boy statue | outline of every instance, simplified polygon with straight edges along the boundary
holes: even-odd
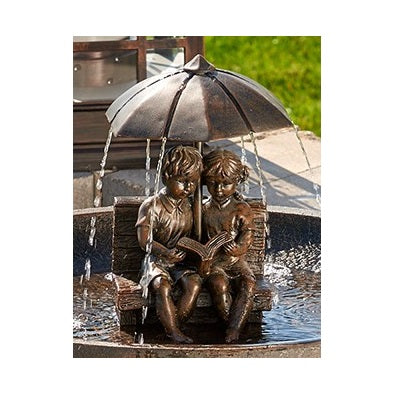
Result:
[[[149,240],[151,241],[151,253],[149,259],[149,265],[142,267],[142,277],[140,283],[143,287],[149,288],[155,295],[157,315],[166,332],[167,336],[177,343],[191,343],[194,341],[180,330],[180,325],[190,317],[196,305],[197,299],[201,289],[202,280],[196,271],[195,267],[187,266],[183,262],[187,253],[175,247],[180,237],[191,236],[193,225],[193,215],[192,206],[189,198],[194,192],[201,175],[202,167],[202,158],[200,154],[195,148],[181,145],[169,150],[164,156],[161,173],[163,182],[165,186],[160,192],[145,200],[140,207],[136,224],[139,244],[145,251]],[[180,285],[182,294],[175,306],[171,293],[175,285]],[[152,241],[149,237],[152,226]]]

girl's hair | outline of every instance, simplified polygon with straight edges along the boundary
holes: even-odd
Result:
[[[164,183],[173,176],[184,176],[193,177],[200,176],[202,171],[202,156],[194,147],[179,145],[168,150],[164,157],[161,171],[163,184]]]
[[[240,184],[247,180],[249,174],[249,170],[247,166],[243,165],[239,157],[235,154],[227,150],[216,149],[205,156],[203,160],[204,168],[202,177],[206,180],[210,177],[216,176],[222,176],[223,178],[227,178]]]

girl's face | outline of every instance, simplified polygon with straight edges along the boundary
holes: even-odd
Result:
[[[165,182],[167,191],[169,195],[176,199],[181,199],[186,198],[193,194],[195,190],[198,178],[194,177],[177,176],[173,176]]]
[[[206,184],[209,191],[213,199],[219,203],[223,202],[234,194],[238,183],[234,180],[217,176],[213,176],[215,177],[210,177],[206,178]]]

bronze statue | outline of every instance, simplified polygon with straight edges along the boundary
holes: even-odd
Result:
[[[180,328],[181,324],[189,319],[194,309],[204,281],[210,293],[218,314],[226,324],[225,342],[236,343],[252,309],[255,286],[255,276],[245,260],[245,256],[253,241],[254,222],[252,210],[237,191],[237,185],[248,179],[248,169],[234,153],[224,150],[214,150],[202,159],[200,154],[194,147],[178,146],[169,150],[163,160],[161,173],[165,188],[143,202],[139,209],[137,227],[139,245],[145,250],[148,244],[151,226],[153,234],[150,259],[147,267],[143,264],[140,284],[155,293],[157,314],[167,334],[176,343],[193,343],[192,339],[185,335]],[[193,224],[193,208],[189,198],[193,194],[202,172],[202,178],[212,196],[203,206],[202,211],[203,238],[201,244],[192,238]],[[200,263],[187,262],[186,251],[191,251],[200,256]],[[171,293],[177,283],[181,288],[182,294],[175,305]]]
[[[208,266],[210,270],[203,272],[207,277],[205,281],[213,300],[214,305],[220,317],[227,324],[225,341],[230,344],[238,341],[240,333],[244,326],[253,307],[253,299],[256,281],[253,273],[246,261],[245,256],[253,240],[254,225],[253,220],[253,213],[250,207],[236,190],[238,184],[242,183],[247,179],[249,174],[248,169],[234,153],[226,150],[214,150],[203,158],[203,178],[211,197],[203,206],[203,229],[204,235],[203,242],[207,241],[224,231],[230,235],[230,241],[222,245],[217,251]]]
[[[192,207],[189,197],[193,194],[201,175],[202,167],[202,158],[199,152],[194,148],[186,146],[178,146],[169,150],[164,157],[161,173],[165,188],[142,203],[138,215],[137,226],[138,239],[140,247],[145,250],[148,243],[151,225],[153,234],[150,259],[147,274],[142,270],[141,286],[146,286],[155,293],[157,314],[167,334],[175,343],[190,343],[194,341],[180,330],[180,325],[190,317],[196,305],[197,299],[201,289],[202,281],[195,268],[184,264],[186,252],[176,247],[178,241],[183,237],[191,235],[193,226],[193,214]],[[171,293],[176,284],[181,286],[182,294],[175,306]],[[153,211],[153,219],[150,218]]]

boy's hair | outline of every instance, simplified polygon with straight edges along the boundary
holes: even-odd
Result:
[[[221,176],[237,182],[238,184],[242,183],[247,180],[249,174],[249,170],[247,166],[243,165],[239,157],[235,154],[227,150],[220,149],[216,149],[205,156],[203,160],[204,168],[202,177],[206,180],[210,177],[216,176]]]
[[[202,170],[202,157],[198,150],[193,147],[180,145],[168,150],[164,157],[161,171],[163,184],[165,184],[167,180],[173,176],[185,176],[192,177],[201,176]]]

